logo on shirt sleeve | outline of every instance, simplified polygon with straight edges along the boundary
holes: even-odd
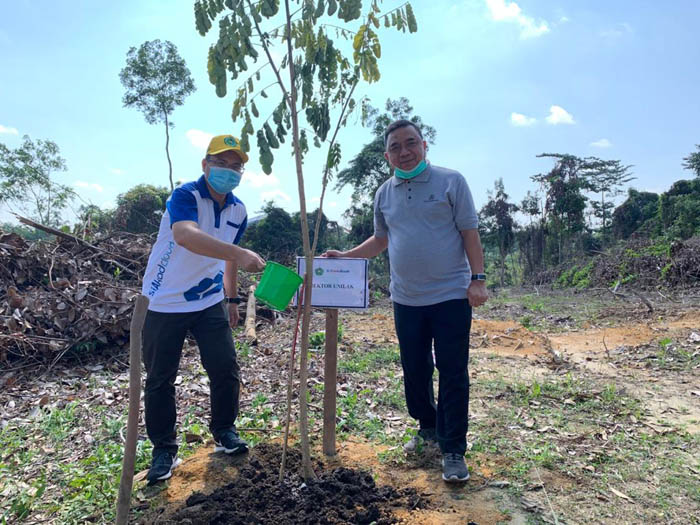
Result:
[[[220,271],[213,279],[208,277],[203,279],[196,285],[184,292],[184,297],[188,302],[200,300],[219,292],[223,289],[223,272]]]

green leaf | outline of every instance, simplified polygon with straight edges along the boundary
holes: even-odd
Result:
[[[328,15],[331,16],[336,12],[337,8],[337,4],[336,0],[329,0],[328,11]]]
[[[251,101],[251,111],[254,117],[258,118],[259,116],[259,112],[254,102],[255,101]]]
[[[367,29],[367,25],[363,23],[358,30],[353,40],[353,49],[358,52],[362,46],[365,33]]]
[[[261,6],[261,14],[267,18],[269,18],[277,14],[279,7],[279,0],[263,0]]]
[[[315,13],[314,12],[315,18],[317,18],[321,17],[324,13],[325,9],[324,0],[318,0],[318,2]]]
[[[268,96],[264,90],[263,89],[260,93],[260,95],[264,98],[268,98]]]
[[[279,148],[280,144],[277,138],[267,122],[264,125],[264,131],[266,139],[269,144],[271,148]]]
[[[411,4],[407,3],[405,9],[407,20],[409,32],[413,33],[417,31],[417,23]]]
[[[252,93],[254,89],[254,87],[252,77],[248,79],[247,84],[249,93]]]

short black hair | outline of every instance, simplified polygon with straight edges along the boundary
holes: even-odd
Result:
[[[418,133],[422,140],[423,136],[419,127],[415,123],[405,119],[400,119],[393,122],[388,125],[384,132],[384,146],[387,147],[387,141],[389,134],[398,129],[409,126],[413,127]]]

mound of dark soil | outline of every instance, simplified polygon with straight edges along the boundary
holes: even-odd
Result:
[[[193,525],[216,524],[286,524],[324,525],[329,524],[389,524],[397,522],[391,513],[395,508],[413,509],[417,507],[426,508],[427,502],[412,488],[397,489],[390,486],[377,486],[370,472],[339,467],[325,470],[321,462],[314,465],[318,480],[306,482],[298,475],[301,456],[297,450],[288,450],[287,471],[284,481],[280,482],[278,475],[281,458],[281,446],[274,444],[262,444],[251,450],[249,461],[240,469],[238,478],[210,494],[194,493],[186,501],[185,506],[170,514],[164,508],[143,522],[147,524],[184,524]]]

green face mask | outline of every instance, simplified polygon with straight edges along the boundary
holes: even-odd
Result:
[[[413,169],[409,171],[405,171],[398,168],[394,166],[394,173],[398,178],[406,180],[411,179],[417,176],[423,172],[426,168],[427,164],[425,160],[421,160]]]

